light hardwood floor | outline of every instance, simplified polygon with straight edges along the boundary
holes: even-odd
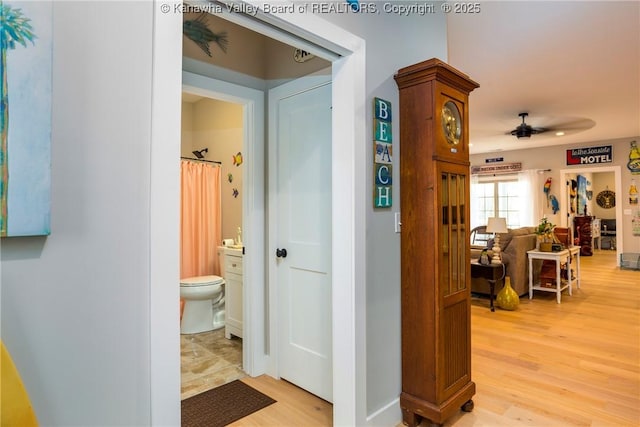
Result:
[[[497,310],[493,313],[488,310],[488,300],[473,299],[472,306],[472,377],[476,384],[475,409],[470,413],[461,412],[446,421],[445,426],[640,426],[640,271],[622,270],[615,266],[615,252],[603,250],[590,257],[582,257],[582,286],[570,296],[564,291],[561,304],[556,303],[555,294],[536,292],[533,299],[523,298],[517,311]],[[278,402],[233,424],[237,426],[331,426],[331,405],[285,382],[264,376],[256,378],[243,378],[247,383],[273,397]]]
[[[331,404],[285,381],[275,379],[266,375],[254,378],[245,377],[240,380],[274,399],[275,403],[233,423],[229,426],[256,427],[260,426],[279,427],[319,427],[332,426],[332,419],[333,413]]]
[[[503,426],[521,425],[536,426],[640,426],[640,271],[622,270],[615,266],[615,251],[602,250],[591,257],[582,257],[581,289],[573,289],[573,297],[563,292],[562,303],[557,305],[554,293],[534,292],[534,299],[523,298],[517,311],[510,312],[497,309],[494,314],[476,301],[472,308],[472,376],[477,388],[474,412],[467,414],[460,413],[446,424],[458,426],[482,425]]]

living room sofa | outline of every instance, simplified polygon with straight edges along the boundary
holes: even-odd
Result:
[[[536,240],[535,227],[523,227],[515,229],[511,229],[506,233],[500,235],[500,244],[502,260],[506,267],[506,276],[510,277],[511,286],[517,293],[520,296],[528,294],[529,273],[527,251],[536,248]],[[475,293],[488,295],[490,291],[489,284],[485,278],[472,278],[471,283],[471,291]],[[471,260],[480,258],[481,251],[486,248],[475,246],[471,246]],[[534,263],[534,280],[537,280],[541,262],[537,259]],[[494,253],[490,249],[493,245],[493,239],[488,242],[488,252],[490,256]],[[497,285],[495,291],[496,295],[501,288],[502,285]]]

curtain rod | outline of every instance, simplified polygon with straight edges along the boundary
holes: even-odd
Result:
[[[221,165],[222,163],[221,161],[217,161],[200,159],[193,158],[187,157],[181,157],[181,159],[192,160],[192,161],[203,162],[207,162],[219,164]]]

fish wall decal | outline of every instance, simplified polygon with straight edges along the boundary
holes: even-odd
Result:
[[[216,43],[223,52],[226,53],[229,41],[228,41],[226,31],[215,33],[209,29],[207,19],[207,14],[203,12],[196,19],[190,20],[185,20],[183,23],[183,34],[197,45],[210,57],[212,57],[211,51],[209,45],[212,42]]]
[[[231,157],[233,157],[233,165],[238,166],[240,166],[243,162],[243,157],[241,152],[239,152]]]

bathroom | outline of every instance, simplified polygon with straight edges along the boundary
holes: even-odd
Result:
[[[196,316],[195,324],[191,324],[193,310],[189,310],[191,302],[187,301],[184,305],[181,323],[181,395],[182,399],[245,376],[242,367],[242,254],[243,152],[243,117],[241,105],[203,97],[185,92],[182,97],[182,114],[181,173],[183,197],[195,191],[191,185],[199,185],[185,180],[209,179],[205,193],[212,198],[212,214],[207,216],[207,223],[188,230],[184,221],[181,225],[183,232],[192,236],[183,236],[183,245],[200,248],[191,251],[183,246],[181,261],[181,282],[190,277],[215,275],[226,279],[224,286],[216,285],[223,291],[204,303],[212,303],[214,307],[213,331],[193,333],[202,329]],[[202,241],[189,244],[190,239],[200,240],[203,236],[198,227],[212,227],[214,231],[206,235],[215,242],[206,245],[208,249],[202,250]],[[184,210],[181,206],[181,216],[191,218],[190,210]],[[181,305],[184,300],[181,284]],[[225,258],[229,268],[225,271]]]

